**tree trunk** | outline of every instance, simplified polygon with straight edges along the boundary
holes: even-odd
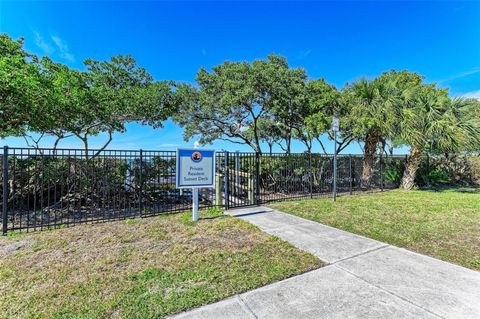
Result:
[[[380,139],[379,135],[375,133],[368,133],[365,138],[364,156],[362,173],[361,186],[363,188],[369,188],[374,167],[374,157],[377,147],[378,143]]]
[[[401,182],[401,188],[405,190],[411,190],[415,184],[416,173],[420,165],[422,152],[422,148],[418,146],[414,146],[411,150],[407,160],[403,176]]]
[[[291,135],[288,135],[286,139],[286,153],[289,154],[291,153]]]
[[[88,142],[88,138],[86,134],[82,139],[82,140],[84,144],[85,159],[87,162],[89,158],[88,153],[89,149]]]
[[[316,139],[320,145],[324,154],[326,155],[328,154],[326,150],[324,145],[321,140],[320,137],[316,137]]]

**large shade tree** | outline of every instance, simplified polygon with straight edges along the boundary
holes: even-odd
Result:
[[[305,119],[310,113],[309,106],[307,101],[306,82],[306,74],[304,69],[300,68],[290,68],[285,58],[278,56],[272,55],[268,57],[273,63],[269,63],[266,61],[258,61],[259,70],[258,77],[262,86],[261,89],[265,95],[271,97],[265,101],[269,104],[270,115],[273,119],[276,128],[279,132],[281,138],[278,144],[288,155],[291,151],[291,146],[293,138],[297,137],[302,137],[301,141],[304,142],[308,149],[311,150],[311,139],[305,139],[303,134]]]
[[[80,92],[82,95],[80,103],[76,104],[76,108],[72,115],[72,119],[67,122],[67,131],[71,132],[83,142],[85,150],[89,151],[89,138],[103,133],[107,133],[107,138],[102,147],[91,156],[96,156],[110,144],[114,132],[124,132],[126,123],[133,122],[147,123],[161,128],[162,121],[166,120],[173,112],[171,85],[169,82],[154,82],[150,74],[143,68],[138,66],[132,56],[119,55],[106,61],[85,60],[87,70],[81,74],[84,81],[83,86],[88,92]]]
[[[52,148],[56,149],[60,141],[65,138],[73,136],[73,133],[69,130],[73,121],[77,119],[82,110],[82,106],[87,104],[89,99],[88,90],[82,72],[71,69],[65,65],[53,61],[46,56],[39,61],[40,72],[43,79],[43,89],[45,93],[45,97],[42,101],[41,107],[34,109],[31,117],[28,122],[27,128],[23,135],[28,145],[39,148],[39,143],[44,136],[53,136],[55,139]]]
[[[308,81],[306,88],[307,96],[306,103],[300,107],[301,123],[296,129],[297,131],[297,138],[303,142],[306,146],[308,151],[310,152],[313,139],[317,140],[325,154],[327,153],[325,146],[321,138],[330,129],[332,116],[340,112],[340,92],[332,85],[328,84],[323,78],[320,79]]]
[[[274,145],[281,143],[283,136],[284,130],[280,127],[279,123],[271,117],[265,116],[258,119],[257,123],[258,133],[260,138],[260,142],[267,145],[269,155],[273,154],[273,149]],[[246,133],[249,134],[253,137],[253,131],[250,127]]]
[[[40,140],[45,136],[55,136],[54,148],[66,137],[75,136],[83,142],[86,158],[95,157],[110,144],[114,132],[125,132],[127,122],[137,122],[158,127],[171,115],[177,106],[172,89],[173,83],[166,81],[154,81],[150,74],[143,68],[138,66],[135,60],[130,56],[116,56],[107,61],[97,61],[89,59],[84,62],[85,70],[79,71],[45,57],[41,59],[23,50],[23,39],[16,41],[3,34],[0,39],[0,136],[23,136],[30,146],[38,147]],[[90,138],[103,133],[107,135],[107,139],[99,150],[91,154],[89,146]]]
[[[289,85],[302,85],[296,82],[292,83],[291,79],[302,79],[303,75],[301,70],[290,71],[285,59],[271,54],[266,60],[256,60],[251,63],[245,62],[228,62],[212,67],[212,73],[203,68],[198,72],[196,79],[199,88],[181,84],[176,93],[182,101],[180,110],[174,117],[175,121],[185,129],[183,137],[187,140],[194,137],[198,137],[201,144],[210,143],[215,140],[223,140],[250,146],[256,152],[261,153],[262,134],[260,132],[260,119],[264,118],[279,123],[277,128],[281,128],[282,122],[289,112],[282,110],[282,107],[289,107],[289,103],[297,104],[297,102],[289,101],[289,97],[294,99],[293,88],[284,88]],[[281,133],[283,137],[288,139],[288,134]]]
[[[329,84],[322,78],[317,80],[309,81],[307,85],[308,107],[308,116],[305,117],[304,124],[304,135],[316,139],[320,146],[324,154],[328,154],[322,137],[326,135],[330,140],[334,141],[334,135],[331,126],[332,120],[334,116],[341,119],[340,124],[341,131],[337,135],[337,139],[335,144],[337,153],[341,153],[351,142],[355,140],[351,125],[349,125],[348,120],[352,96],[349,92],[344,90],[338,91],[334,86]]]
[[[25,131],[26,126],[32,118],[32,114],[36,112],[41,106],[45,97],[45,91],[43,87],[43,80],[37,62],[37,57],[25,51],[23,47],[23,39],[14,40],[5,34],[0,34],[0,137],[4,137],[14,135],[22,135]]]
[[[215,140],[223,140],[235,143],[249,145],[254,151],[260,151],[260,137],[258,133],[258,120],[266,110],[263,100],[256,87],[251,64],[244,62],[225,62],[224,64],[215,66],[212,73],[202,68],[198,73],[196,78],[199,88],[185,84],[178,87],[176,94],[182,100],[179,112],[174,115],[174,119],[184,130],[184,139],[188,140],[194,137],[198,137],[201,144],[211,143]]]

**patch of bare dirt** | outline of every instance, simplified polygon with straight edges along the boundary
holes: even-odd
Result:
[[[20,240],[15,242],[9,243],[4,243],[0,244],[0,255],[8,255],[13,253],[22,249],[31,247],[34,243],[34,240]]]

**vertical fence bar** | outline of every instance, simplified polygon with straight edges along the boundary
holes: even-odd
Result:
[[[352,156],[350,153],[349,158],[349,192],[351,196],[353,193],[353,186],[352,169]]]
[[[258,152],[256,152],[255,155],[255,188],[256,186],[255,195],[255,203],[258,205],[260,202],[260,185],[259,176],[260,160],[260,156]]]
[[[313,198],[313,179],[312,162],[312,154],[310,150],[309,153],[309,163],[308,161],[309,168],[309,186],[310,198]]]
[[[426,157],[426,181],[427,187],[431,185],[428,184],[430,183],[429,178],[430,166],[430,162],[429,155],[427,152]]]
[[[7,232],[8,207],[8,146],[4,146],[3,153],[3,186],[2,219],[2,233],[4,236]]]
[[[143,207],[143,151],[144,150],[140,149],[140,154],[139,173],[139,211],[140,215],[142,215]]]
[[[227,151],[225,151],[224,154],[224,166],[225,172],[224,187],[225,205],[225,209],[228,210],[229,208],[229,177],[228,160],[229,155]]]
[[[383,193],[384,189],[384,178],[382,161],[383,159],[382,153],[380,153],[380,172],[381,186],[381,190]]]
[[[240,152],[237,150],[235,153],[235,163],[234,161],[235,167],[235,178],[234,182],[235,184],[234,191],[234,195],[235,197],[239,197],[239,195],[241,192],[239,186],[241,183],[241,178],[239,174],[240,170],[241,170],[240,163]]]

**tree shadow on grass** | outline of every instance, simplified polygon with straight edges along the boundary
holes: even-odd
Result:
[[[435,186],[437,187],[420,188],[419,190],[423,191],[434,192],[452,192],[465,193],[476,194],[480,194],[480,187],[478,186]]]

